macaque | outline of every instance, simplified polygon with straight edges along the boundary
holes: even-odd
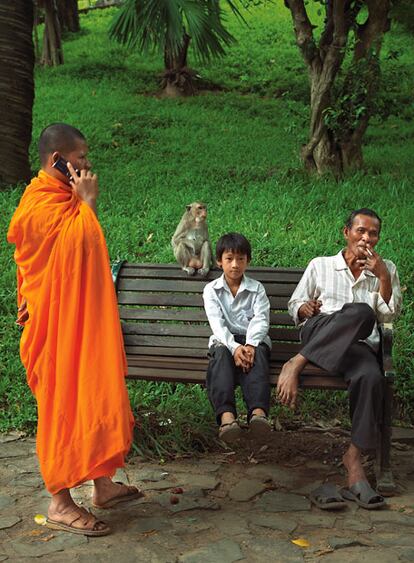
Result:
[[[186,206],[186,210],[172,238],[172,245],[175,257],[183,270],[189,275],[193,275],[197,273],[204,277],[208,274],[211,264],[211,258],[212,254],[207,225],[207,206],[199,202],[195,202]]]

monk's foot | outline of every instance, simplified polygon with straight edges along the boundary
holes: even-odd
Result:
[[[355,446],[352,443],[342,458],[342,459],[348,474],[348,486],[350,487],[359,481],[367,481],[367,478],[364,469],[362,465],[361,457],[361,453],[359,449]]]
[[[65,503],[57,502],[52,499],[52,501],[48,509],[48,516],[46,524],[49,528],[76,533],[81,533],[92,536],[106,535],[110,532],[110,528],[103,522],[97,519],[93,514],[82,507],[77,506],[73,501]]]
[[[307,362],[306,358],[298,354],[284,364],[278,379],[277,388],[277,396],[279,401],[284,405],[293,408],[295,407],[297,398],[300,374]]]
[[[94,483],[95,485],[92,500],[94,506],[98,508],[109,508],[121,503],[140,498],[144,496],[143,492],[136,487],[114,482],[108,477],[101,477],[103,478],[96,479]]]

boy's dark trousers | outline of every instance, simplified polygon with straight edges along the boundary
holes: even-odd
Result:
[[[207,371],[207,378],[206,382],[209,399],[215,411],[217,422],[220,426],[221,416],[224,412],[231,412],[237,417],[235,398],[235,387],[239,384],[242,390],[243,397],[248,409],[248,420],[250,419],[252,411],[257,408],[261,408],[268,415],[270,404],[270,392],[269,369],[270,350],[266,344],[262,343],[256,347],[254,363],[249,373],[243,373],[243,370],[235,365],[233,356],[226,346],[220,344],[216,344],[210,347],[208,355],[210,359]],[[245,335],[235,335],[235,340],[240,344],[245,344]]]

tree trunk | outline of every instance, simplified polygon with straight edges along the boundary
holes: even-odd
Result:
[[[78,4],[77,0],[57,0],[58,15],[62,33],[66,31],[72,32],[76,32],[80,31],[80,26],[78,8]]]
[[[291,11],[297,42],[309,71],[311,91],[311,110],[310,137],[308,143],[302,147],[301,155],[307,169],[315,171],[320,174],[330,172],[337,176],[350,169],[361,168],[363,164],[362,143],[373,108],[373,101],[379,82],[379,54],[384,33],[389,30],[389,18],[390,0],[361,0],[353,3],[346,0],[326,0],[325,7],[326,13],[325,26],[317,46],[313,32],[313,27],[307,13],[305,0],[285,0],[285,4]],[[353,60],[338,95],[334,93],[334,86],[338,81],[339,71],[343,63],[349,34],[352,28],[355,34]],[[365,6],[367,10],[367,17],[365,22],[360,25],[357,21],[358,12]]]
[[[31,1],[23,0],[15,0],[11,3],[7,0],[0,0],[0,107],[4,109],[0,122],[0,185],[6,185],[29,180],[31,173],[28,155],[32,129],[32,111],[34,96],[34,82],[33,78],[34,64],[34,49],[32,36],[33,28],[33,5]]]
[[[64,63],[61,36],[61,32],[57,8],[56,0],[43,0],[43,4],[45,17],[45,24],[43,40],[43,48],[41,62],[44,66],[57,66]]]
[[[163,77],[162,86],[164,90],[164,94],[168,97],[177,97],[189,95],[193,95],[195,91],[193,80],[194,72],[187,65],[187,58],[188,50],[191,38],[188,34],[184,33],[182,46],[178,53],[174,54],[166,47],[164,54],[164,61],[165,71]]]

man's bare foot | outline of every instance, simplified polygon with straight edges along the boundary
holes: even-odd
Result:
[[[282,370],[279,376],[277,386],[277,397],[282,404],[291,408],[294,408],[296,404],[300,374],[308,362],[306,358],[299,353],[283,365]]]
[[[73,500],[68,489],[60,491],[58,494],[52,496],[52,499],[48,509],[48,523],[56,525],[61,524],[66,527],[66,531],[77,530],[84,531],[87,536],[89,532],[95,532],[97,536],[99,532],[104,532],[109,533],[110,529],[105,523],[99,520],[91,513],[84,508],[77,505]]]
[[[94,488],[92,500],[94,506],[100,508],[109,508],[117,504],[142,497],[143,493],[136,487],[114,482],[108,477],[102,477],[94,480]]]
[[[367,481],[367,478],[364,469],[362,465],[361,456],[361,450],[351,443],[348,449],[343,456],[343,462],[348,474],[348,486],[350,487],[359,481]]]

